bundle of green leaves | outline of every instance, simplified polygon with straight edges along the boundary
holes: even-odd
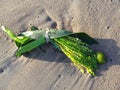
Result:
[[[85,33],[83,32],[77,33],[73,33],[69,31],[63,30],[57,30],[53,29],[47,30],[39,30],[37,27],[33,26],[32,26],[30,31],[23,32],[18,35],[15,35],[11,30],[6,28],[3,25],[2,28],[8,35],[12,40],[14,40],[18,48],[17,53],[16,51],[16,56],[20,56],[25,53],[30,51],[47,42],[49,42],[56,48],[62,51],[74,64],[77,68],[79,68],[82,73],[84,73],[85,70],[92,75],[95,76],[95,75],[94,71],[98,69],[98,65],[97,61],[98,61],[97,55],[94,51],[89,48],[90,45],[94,44],[98,44],[98,42]]]

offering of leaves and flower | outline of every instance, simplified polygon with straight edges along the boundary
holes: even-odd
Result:
[[[15,35],[11,30],[6,28],[3,25],[2,28],[8,35],[12,40],[14,40],[18,48],[17,53],[16,51],[16,56],[20,56],[25,53],[30,51],[47,42],[49,42],[56,48],[62,51],[73,63],[83,74],[85,70],[92,75],[95,76],[95,73],[94,73],[98,68],[98,63],[102,63],[101,62],[106,60],[106,58],[105,56],[102,52],[98,52],[96,53],[88,47],[93,44],[98,44],[98,42],[94,39],[90,37],[90,36],[83,32],[75,33],[69,31],[63,30],[47,29],[49,30],[39,30],[37,27],[33,26],[32,26],[30,31],[23,32],[18,35]],[[104,61],[103,63],[105,63]]]

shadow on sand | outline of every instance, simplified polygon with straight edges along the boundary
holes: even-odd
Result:
[[[92,44],[91,49],[95,51],[100,51],[104,52],[107,57],[107,63],[102,65],[99,65],[99,69],[100,70],[96,71],[97,76],[101,76],[103,74],[100,72],[108,70],[110,66],[115,65],[120,65],[120,59],[119,61],[120,55],[120,48],[118,47],[117,46],[115,40],[111,39],[96,39],[99,43],[99,45],[93,45]],[[59,51],[52,47],[52,45],[48,44],[46,44],[42,46],[36,49],[35,49],[28,53],[24,54],[25,57],[30,58],[37,60],[42,60],[51,62],[66,63],[71,63],[71,61],[60,51]]]

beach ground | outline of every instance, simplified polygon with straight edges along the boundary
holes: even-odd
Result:
[[[56,50],[51,46],[47,44],[42,47],[45,52],[41,52],[41,48],[38,48],[25,55],[18,58],[14,55],[17,48],[12,40],[0,29],[0,90],[120,90],[120,0],[0,0],[0,25],[3,25],[9,28],[17,34],[24,31],[28,29],[33,25],[37,26],[39,29],[54,28],[67,30],[75,32],[85,32],[94,38],[99,42],[99,45],[92,46],[91,48],[96,51],[103,51],[107,57],[107,63],[99,66],[99,70],[96,72],[97,76],[92,78],[88,73],[83,74],[75,67],[72,65],[70,60],[62,53]]]

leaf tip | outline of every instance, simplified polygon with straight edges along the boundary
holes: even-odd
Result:
[[[2,25],[1,27],[3,31],[4,30],[5,32],[5,26]]]

